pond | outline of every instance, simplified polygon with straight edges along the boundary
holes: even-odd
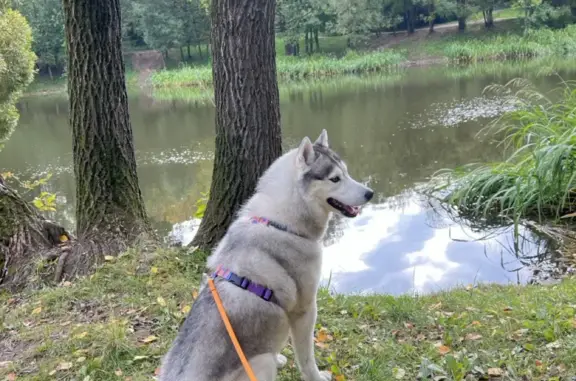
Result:
[[[540,268],[547,262],[540,254],[544,248],[529,231],[521,231],[525,237],[515,242],[510,228],[486,231],[462,220],[456,221],[443,206],[418,194],[414,187],[424,182],[437,170],[479,161],[498,160],[502,156],[501,148],[487,140],[478,139],[475,134],[489,121],[510,108],[502,97],[482,94],[485,87],[494,83],[504,83],[518,76],[529,77],[538,89],[546,91],[557,87],[560,80],[556,75],[536,75],[544,65],[532,62],[509,64],[498,63],[464,68],[411,68],[376,77],[346,78],[290,87],[282,91],[281,104],[283,139],[286,148],[295,146],[305,134],[315,139],[323,127],[327,129],[332,147],[346,160],[352,177],[368,182],[378,196],[356,219],[334,219],[325,242],[323,275],[325,283],[338,293],[372,292],[396,294],[432,292],[480,282],[523,283],[531,281],[535,268]],[[193,219],[196,200],[209,189],[214,145],[214,107],[209,104],[198,104],[175,99],[159,100],[144,94],[131,94],[130,109],[137,153],[140,184],[150,218],[161,233],[186,243],[191,240],[198,222]],[[67,99],[62,96],[30,96],[20,102],[21,117],[19,126],[0,154],[0,171],[11,171],[25,178],[47,173],[54,175],[44,189],[58,194],[58,209],[48,217],[68,226],[74,225],[74,180],[72,174],[71,134],[68,126]],[[559,72],[565,80],[576,79],[576,70],[565,69],[570,65],[561,65]]]

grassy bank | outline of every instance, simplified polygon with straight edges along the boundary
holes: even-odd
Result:
[[[316,356],[321,368],[333,371],[338,380],[376,381],[395,379],[414,380],[418,373],[446,376],[446,380],[473,380],[499,375],[498,380],[535,380],[572,375],[576,372],[576,327],[574,299],[576,292],[576,280],[566,279],[559,285],[547,287],[488,286],[470,287],[422,297],[362,296],[333,296],[323,289],[319,296],[319,316],[316,331]],[[151,380],[196,295],[203,258],[172,250],[160,250],[153,254],[137,255],[135,251],[107,263],[94,275],[85,279],[18,295],[0,295],[0,379],[37,380],[129,380],[136,381]],[[283,352],[290,358],[288,367],[281,371],[280,381],[300,380],[293,362],[291,346]]]
[[[285,82],[310,78],[318,78],[350,74],[375,72],[382,71],[402,63],[406,60],[406,53],[402,51],[393,51],[375,52],[362,54],[355,52],[350,52],[341,58],[320,55],[307,58],[303,58],[279,56],[277,60],[277,74],[279,82]],[[212,86],[212,74],[210,66],[202,66],[198,67],[186,67],[176,70],[166,70],[155,73],[151,78],[151,83],[154,88],[171,87],[193,87],[204,88]]]
[[[484,131],[489,139],[495,139],[507,148],[505,160],[501,162],[473,164],[453,170],[441,171],[435,175],[430,189],[434,192],[446,192],[445,200],[457,206],[462,213],[478,218],[493,220],[504,218],[510,221],[518,221],[525,218],[542,222],[565,220],[570,222],[576,209],[576,120],[574,114],[576,107],[576,89],[568,84],[555,94],[539,94],[525,81],[518,80],[507,85],[492,87],[492,91],[512,95],[509,100],[515,104],[516,111],[505,114],[487,127]]]
[[[402,65],[442,61],[465,63],[494,60],[521,59],[552,56],[563,57],[576,55],[576,26],[571,26],[561,30],[540,29],[532,31],[525,36],[515,32],[456,35],[450,34],[446,37],[425,42],[407,41],[387,50],[367,52],[350,52],[341,58],[328,56],[292,57],[278,56],[277,61],[278,78],[281,83],[311,78],[315,79],[350,74],[378,72]],[[212,83],[210,66],[198,66],[158,72],[151,77],[151,85],[156,88],[177,87],[187,87],[210,88]],[[410,57],[417,50],[421,52],[415,62]],[[422,50],[429,53],[422,56]]]
[[[468,38],[461,36],[454,36],[443,41],[437,41],[428,47],[431,51],[439,53],[451,61],[462,62],[473,62],[489,60],[498,60],[552,56],[563,57],[572,57],[576,55],[576,25],[572,25],[560,30],[541,29],[529,31],[528,35],[523,35],[515,33],[479,35],[475,38]]]

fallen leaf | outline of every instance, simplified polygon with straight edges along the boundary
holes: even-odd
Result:
[[[406,373],[404,369],[400,368],[394,368],[393,370],[393,374],[395,379],[400,379],[404,378],[404,377]]]
[[[56,374],[57,370],[53,370],[49,372],[49,375],[52,376]]]
[[[432,310],[438,309],[443,305],[441,304],[443,303],[439,302],[433,305],[428,309]]]
[[[154,266],[152,266],[150,270],[151,273],[154,274],[158,273],[158,268]]]
[[[142,342],[146,343],[150,343],[155,341],[159,338],[155,337],[157,336],[151,335],[147,337],[142,340]]]
[[[85,361],[86,361],[86,357],[79,357],[76,361],[79,363],[81,363]]]
[[[10,367],[13,363],[12,361],[0,361],[0,369],[5,368],[6,368]]]
[[[123,371],[120,369],[116,369],[114,373],[115,373],[115,375],[119,377],[123,375]]]
[[[181,312],[184,314],[188,314],[190,312],[191,308],[191,306],[189,305],[185,305],[181,308]]]
[[[198,292],[197,290],[193,290],[192,295],[192,296],[194,300],[198,298]]]
[[[474,321],[469,325],[474,326],[479,326],[482,324],[478,321]]]
[[[67,242],[69,240],[67,235],[61,235],[59,238],[60,242]]]
[[[475,333],[470,333],[466,335],[465,338],[467,340],[473,341],[478,340],[482,338],[482,335]]]
[[[542,361],[538,360],[535,360],[535,362],[536,366],[537,366],[539,367],[543,365]]]
[[[58,365],[57,370],[67,370],[72,368],[73,366],[74,365],[70,362],[63,362]]]
[[[332,339],[332,335],[331,337],[328,333],[328,331],[326,328],[322,328],[320,329],[319,329],[317,334],[316,335],[316,341],[320,343],[323,343]]]
[[[320,348],[322,349],[326,349],[330,346],[328,344],[320,342],[316,342],[315,345]]]
[[[346,379],[344,375],[340,374],[341,375],[336,376],[335,379],[337,381],[345,381]]]
[[[465,289],[468,291],[469,291],[473,289],[473,285],[469,285],[471,284],[467,285]]]
[[[157,367],[154,372],[154,376],[158,376],[160,374],[161,368],[159,367]]]
[[[489,368],[487,372],[489,376],[494,377],[501,377],[503,374],[503,370],[500,368]]]
[[[450,352],[451,351],[450,347],[443,345],[438,345],[437,348],[438,352],[442,355],[444,355]]]
[[[503,311],[506,312],[511,312],[513,310],[512,307],[508,306],[504,308]]]
[[[158,304],[161,306],[166,306],[166,303],[164,299],[163,299],[160,295],[157,299]]]
[[[340,313],[341,315],[345,315],[349,312],[346,310],[341,310]]]
[[[104,260],[107,261],[113,261],[115,258],[112,256],[108,255],[104,257]]]
[[[411,329],[415,326],[411,323],[404,323],[405,328],[410,329]]]
[[[72,285],[73,284],[69,281],[66,281],[61,284],[65,287],[71,287]]]
[[[11,373],[9,373],[6,378],[7,378],[8,381],[13,381],[17,379],[17,375],[13,372]]]
[[[546,348],[551,349],[557,349],[561,347],[561,343],[559,341],[555,341],[546,345]]]
[[[36,308],[32,311],[33,316],[34,315],[38,314],[42,311],[42,307],[38,307]]]
[[[137,361],[145,359],[149,357],[150,356],[146,356],[138,355],[140,356],[136,356],[132,359],[135,361]]]
[[[89,333],[85,331],[81,333],[73,336],[73,338],[81,339],[82,338],[86,337],[88,334]]]

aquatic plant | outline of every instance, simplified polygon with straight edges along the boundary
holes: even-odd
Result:
[[[434,175],[428,189],[430,193],[442,194],[442,199],[456,206],[462,213],[472,217],[487,219],[503,218],[517,222],[520,218],[536,219],[540,222],[547,220],[557,220],[564,217],[574,217],[576,209],[576,90],[573,85],[564,81],[559,98],[555,100],[535,91],[529,82],[517,79],[505,85],[492,86],[486,90],[504,93],[515,106],[515,110],[505,114],[480,131],[501,139],[508,157],[501,162],[468,165],[452,170],[441,170]],[[517,92],[511,93],[513,88],[518,88]]]

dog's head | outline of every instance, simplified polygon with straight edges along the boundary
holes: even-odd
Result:
[[[307,136],[302,141],[297,151],[295,164],[307,199],[318,203],[323,207],[330,211],[334,210],[347,217],[356,217],[360,211],[360,207],[372,199],[374,192],[369,188],[355,181],[348,173],[346,165],[337,154],[329,148],[328,135],[324,129],[313,145]]]

